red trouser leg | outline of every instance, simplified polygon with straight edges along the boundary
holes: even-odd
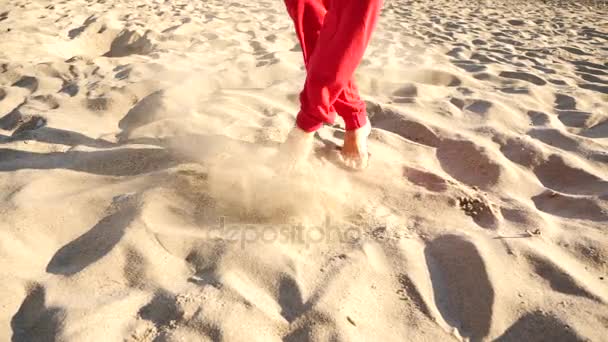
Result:
[[[294,22],[297,34],[301,44],[307,71],[307,79],[300,97],[301,107],[296,124],[302,129],[308,132],[314,131],[321,127],[324,122],[333,123],[336,110],[343,118],[348,130],[356,129],[366,124],[365,104],[360,97],[352,77],[355,70],[361,59],[369,41],[381,7],[382,0],[285,0],[288,11]]]

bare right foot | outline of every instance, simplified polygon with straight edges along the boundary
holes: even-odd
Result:
[[[352,131],[346,131],[344,139],[344,143],[340,155],[341,159],[345,166],[353,170],[361,170],[367,168],[369,161],[369,155],[367,145],[368,136],[371,134],[371,125],[368,120],[364,126]]]

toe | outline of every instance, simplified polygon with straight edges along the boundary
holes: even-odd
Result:
[[[368,159],[357,156],[356,157],[352,156],[346,156],[342,154],[339,154],[339,161],[347,168],[353,170],[362,170],[366,168],[368,164]]]
[[[356,169],[357,167],[357,161],[358,160],[350,158],[348,163],[348,167],[352,169]]]

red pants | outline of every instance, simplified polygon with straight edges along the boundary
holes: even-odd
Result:
[[[336,111],[344,120],[347,130],[354,130],[367,124],[365,104],[361,99],[353,79],[353,75],[364,54],[377,20],[382,4],[382,0],[285,0],[287,9],[294,22],[297,35],[301,45],[307,72],[307,76],[303,91],[300,95],[301,108],[295,124],[308,133],[318,129],[325,123],[334,123]]]

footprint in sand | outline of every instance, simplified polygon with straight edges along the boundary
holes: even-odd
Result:
[[[384,108],[377,104],[371,102],[367,102],[368,113],[372,126],[378,129],[382,129],[397,134],[405,139],[429,146],[434,147],[439,146],[440,140],[436,133],[434,133],[432,129],[421,123],[408,119],[403,115],[389,108]]]
[[[578,168],[569,164],[560,156],[553,154],[546,161],[535,167],[533,171],[541,183],[546,187],[563,193],[577,195],[597,195],[608,194],[608,181],[605,180],[581,168]]]
[[[608,119],[606,119],[581,132],[580,135],[591,138],[604,138],[608,137]]]
[[[29,286],[26,297],[17,311],[11,320],[11,327],[13,334],[12,341],[56,341],[59,336],[63,321],[65,320],[66,312],[62,309],[57,307],[47,306],[46,299],[46,290],[41,284],[33,284]]]
[[[31,93],[33,93],[38,89],[39,83],[37,78],[30,76],[24,76],[19,79],[19,80],[12,84],[12,86],[17,87],[28,89]]]
[[[552,83],[552,84],[560,86],[564,86],[568,84],[568,83],[560,79],[555,79],[551,78],[547,80],[549,81],[548,82]]]
[[[536,85],[541,86],[545,85],[547,82],[541,78],[532,74],[524,72],[518,72],[502,71],[499,75],[500,77],[525,81]]]
[[[568,95],[557,93],[555,95],[554,108],[557,110],[576,110],[576,99]]]
[[[544,311],[533,311],[523,315],[500,336],[494,342],[538,341],[545,341],[582,342],[589,341],[579,335],[565,322],[553,315]]]
[[[537,126],[542,126],[547,125],[550,121],[549,116],[546,114],[542,112],[531,110],[527,112],[527,114],[531,121],[532,125]]]
[[[481,147],[470,141],[445,139],[441,142],[437,149],[436,154],[442,168],[449,174],[456,179],[470,186],[477,186],[483,188],[488,188],[498,183],[501,172],[499,164],[490,157],[485,148]]]
[[[463,109],[476,114],[483,115],[487,114],[489,110],[493,105],[492,102],[484,100],[474,100]]]
[[[486,66],[471,60],[455,60],[451,62],[458,67],[466,71],[471,73],[475,73],[480,72],[486,69]]]
[[[586,52],[578,48],[564,46],[560,48],[562,49],[569,52],[573,54],[584,56],[588,56],[589,54]]]
[[[579,84],[577,85],[581,88],[590,90],[598,92],[605,94],[608,94],[608,86],[602,86],[595,84]]]
[[[16,128],[19,124],[23,122],[24,116],[19,109],[23,106],[21,105],[20,105],[14,109],[10,112],[4,116],[0,118],[0,129],[7,130],[12,130]]]
[[[608,76],[608,69],[606,69],[607,71],[597,69],[589,67],[582,65],[576,65],[575,67],[579,74],[584,75],[606,76]]]
[[[503,92],[508,94],[521,95],[527,95],[531,92],[530,91],[528,88],[524,87],[504,87],[498,89]]]
[[[504,219],[515,223],[529,226],[537,224],[541,219],[536,211],[522,208],[514,207],[516,208],[511,208],[501,207],[500,210],[501,214],[504,218]]]
[[[579,141],[566,136],[560,135],[562,136],[556,137],[557,142],[553,144],[556,147],[568,150],[564,145],[569,144],[576,146],[570,151],[579,153],[585,158],[591,161],[599,162],[604,163],[608,163],[608,152],[604,151],[600,149],[588,149],[582,146]]]
[[[474,244],[463,236],[453,235],[445,235],[435,239],[428,243],[425,249],[426,260],[431,274],[431,279],[437,307],[447,323],[457,328],[462,336],[468,336],[475,340],[480,340],[489,333],[492,320],[494,297],[494,290],[487,273],[485,263]]]
[[[435,174],[430,172],[420,170],[405,166],[403,173],[407,180],[417,185],[425,188],[430,191],[437,192],[443,192],[447,190],[447,184],[446,180]]]
[[[522,26],[526,23],[522,20],[516,19],[510,19],[512,20],[507,20],[507,21],[510,25],[517,26]]]
[[[154,46],[147,33],[142,36],[137,32],[125,29],[118,34],[111,43],[110,50],[103,55],[106,57],[123,57],[135,54],[142,55],[150,54],[154,50]]]
[[[517,164],[527,167],[533,167],[543,162],[544,158],[544,154],[538,146],[527,139],[522,139],[518,137],[515,138],[511,137],[501,137],[495,136],[493,140],[499,144],[501,153],[509,160]]]
[[[583,297],[602,302],[601,300],[584,288],[582,284],[566,271],[549,259],[538,255],[533,255],[531,254],[526,256],[527,261],[532,267],[535,273],[545,280],[553,290],[566,294]]]
[[[594,83],[607,84],[608,84],[608,80],[592,75],[583,73],[579,73],[579,75],[583,80]]]
[[[567,151],[580,151],[580,142],[571,137],[568,136],[563,132],[557,129],[549,128],[536,128],[527,132],[527,135],[544,143],[551,146]]]
[[[79,86],[75,83],[69,82],[65,82],[60,91],[60,93],[64,93],[70,96],[71,97],[73,97],[77,95],[79,91]]]
[[[58,250],[47,265],[46,271],[53,274],[59,274],[69,276],[73,275],[81,271],[101,258],[111,251],[122,238],[126,229],[135,218],[138,213],[135,197],[123,202],[116,202],[109,207],[110,213],[96,224],[88,231],[76,239],[70,242]]]
[[[577,67],[582,67],[591,68],[591,70],[600,70],[607,71],[608,73],[608,65],[598,64],[600,63],[595,63],[587,61],[569,61]]]
[[[587,121],[592,117],[592,113],[574,110],[559,110],[561,111],[556,111],[558,115],[558,118],[565,126],[577,128],[588,128]]]
[[[599,199],[587,196],[572,196],[558,193],[551,191],[546,191],[532,198],[537,209],[550,214],[566,218],[587,220],[599,222],[608,221],[608,205],[602,204]]]

